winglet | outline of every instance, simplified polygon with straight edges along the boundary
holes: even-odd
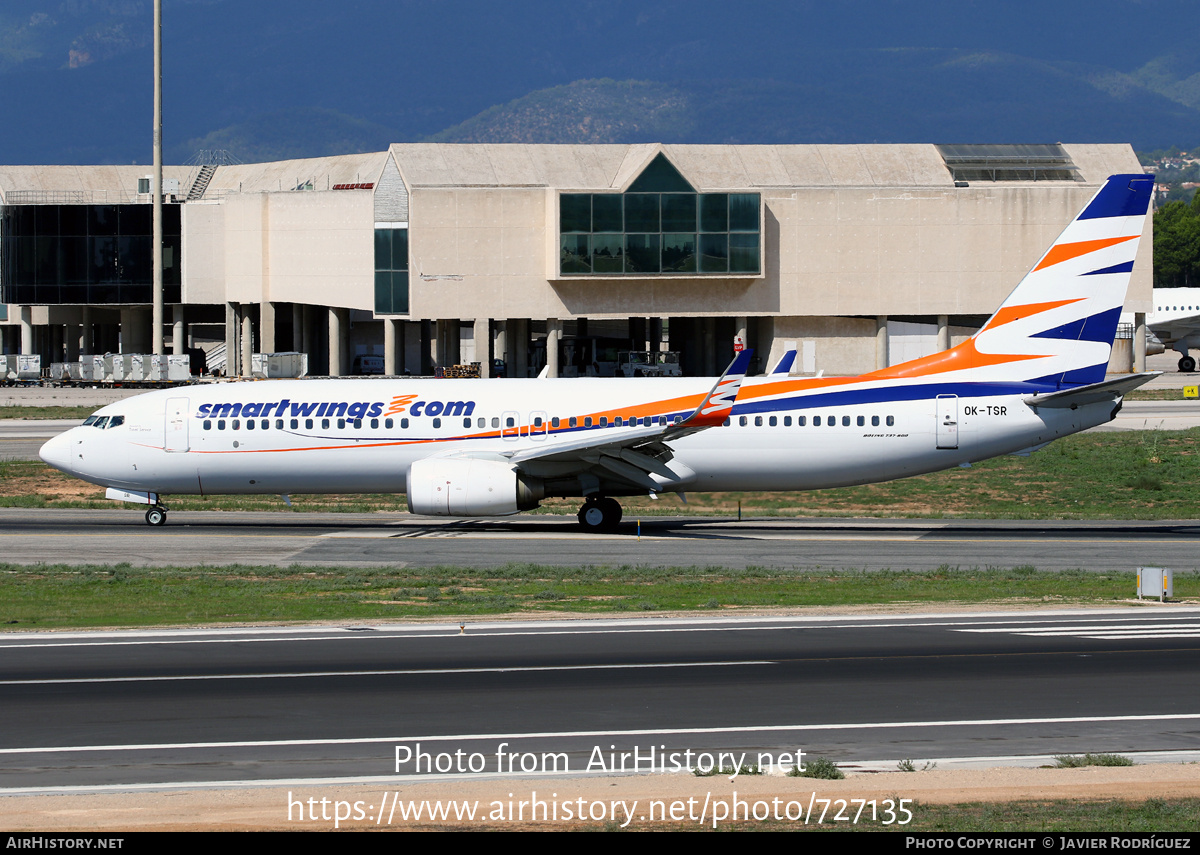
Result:
[[[797,353],[795,348],[791,348],[786,350],[780,360],[771,372],[772,375],[785,375],[789,374],[795,361]]]
[[[737,354],[734,359],[701,403],[691,415],[667,432],[673,435],[681,430],[690,432],[697,429],[720,426],[730,415],[753,356],[753,349],[746,349]]]

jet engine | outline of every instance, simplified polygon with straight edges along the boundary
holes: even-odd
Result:
[[[542,480],[523,475],[511,464],[505,461],[471,458],[427,458],[411,463],[407,478],[407,502],[411,513],[422,515],[461,516],[492,516],[509,515],[536,508],[545,494]]]

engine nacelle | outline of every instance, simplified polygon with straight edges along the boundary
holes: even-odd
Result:
[[[545,494],[541,480],[523,476],[513,465],[502,461],[468,458],[428,458],[416,461],[409,467],[407,485],[407,502],[411,513],[422,515],[461,516],[492,516],[509,515],[536,508]]]

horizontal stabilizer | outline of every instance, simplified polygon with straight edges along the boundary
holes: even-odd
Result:
[[[1163,372],[1146,372],[1117,378],[1066,390],[1026,397],[1023,402],[1033,407],[1064,408],[1075,407],[1117,398],[1142,385]]]

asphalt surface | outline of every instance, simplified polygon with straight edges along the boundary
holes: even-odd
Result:
[[[1200,699],[1195,690],[1196,661],[1200,648],[1200,609],[1159,605],[1141,610],[857,617],[475,623],[465,626],[379,626],[155,632],[5,634],[0,637],[0,790],[245,781],[394,780],[397,775],[450,774],[473,760],[481,773],[520,771],[610,771],[622,752],[640,751],[644,772],[651,756],[695,763],[717,752],[823,755],[850,764],[895,763],[902,759],[994,763],[997,756],[1195,750],[1200,746]]]
[[[1094,521],[765,519],[738,521],[715,518],[646,518],[624,522],[617,534],[582,534],[573,516],[524,515],[498,520],[435,520],[407,515],[263,512],[170,512],[165,527],[148,527],[138,506],[110,510],[0,509],[0,557],[11,564],[127,562],[144,567],[236,564],[418,567],[445,564],[476,568],[528,563],[568,566],[681,566],[925,570],[945,566],[966,568],[1031,566],[1046,570],[1076,569],[1132,572],[1137,566],[1161,566],[1180,571],[1200,568],[1200,521]]]

